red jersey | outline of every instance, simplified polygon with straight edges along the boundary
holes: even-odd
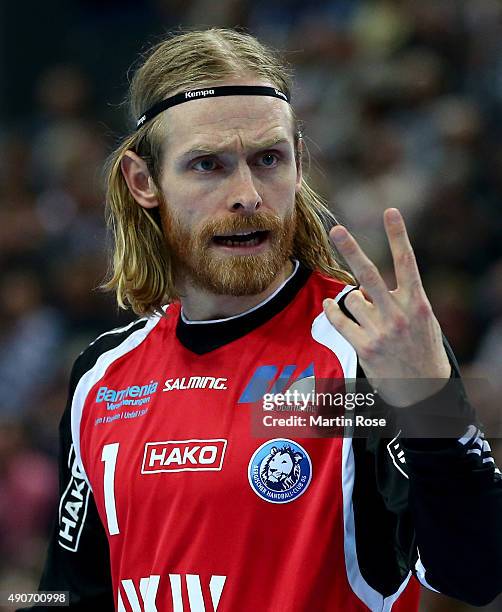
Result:
[[[371,449],[367,441],[348,437],[256,436],[252,413],[267,394],[313,385],[323,379],[355,379],[358,374],[357,356],[352,346],[330,325],[322,310],[322,300],[328,296],[341,300],[352,287],[297,267],[294,275],[262,304],[241,315],[219,321],[187,322],[176,304],[170,305],[163,316],[153,316],[99,337],[81,356],[73,374],[69,407],[61,425],[68,451],[56,537],[51,546],[52,569],[46,569],[45,581],[60,582],[65,571],[60,560],[80,557],[80,569],[95,552],[95,568],[85,568],[88,592],[71,585],[75,606],[105,600],[119,610],[172,612],[233,611],[313,611],[417,610],[418,590],[413,573],[427,583],[413,525],[413,513],[408,502],[409,478],[398,440],[384,440]]]

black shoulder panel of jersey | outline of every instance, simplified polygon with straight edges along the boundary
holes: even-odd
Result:
[[[75,363],[72,376],[75,380],[75,387],[69,389],[72,396],[74,390],[80,379],[86,372],[93,368],[100,356],[104,353],[118,346],[124,341],[133,333],[144,327],[148,323],[148,318],[141,318],[122,328],[118,328],[105,333],[99,336],[83,351],[79,355]]]
[[[146,325],[148,319],[139,319],[125,328],[121,328],[101,335],[84,350],[75,361],[70,378],[68,400],[60,423],[59,486],[60,495],[59,503],[60,510],[55,522],[49,544],[46,560],[38,590],[53,591],[68,591],[70,599],[69,609],[81,612],[92,610],[114,611],[114,606],[107,535],[99,517],[92,493],[76,465],[71,432],[71,408],[74,393],[79,381],[85,373],[94,367],[100,355],[118,346],[129,336]],[[30,609],[50,611],[54,608],[38,606]]]

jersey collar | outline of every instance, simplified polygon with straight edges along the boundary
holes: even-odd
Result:
[[[187,321],[181,310],[177,323],[176,334],[179,341],[189,350],[200,355],[212,351],[249,333],[270,319],[284,309],[294,298],[310,277],[311,271],[296,262],[295,269],[292,274],[274,293],[261,303],[245,312],[228,318],[205,321]]]

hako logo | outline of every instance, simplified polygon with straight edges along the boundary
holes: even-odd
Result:
[[[144,457],[141,471],[143,474],[169,472],[194,471],[221,471],[227,443],[227,439],[190,439],[186,440],[155,442],[149,442],[145,444]]]
[[[87,512],[90,489],[78,465],[73,445],[71,445],[68,460],[68,464],[71,470],[71,478],[61,498],[59,506],[59,521],[58,542],[61,547],[73,552],[77,551]]]
[[[304,493],[310,483],[312,475],[312,466],[310,458],[306,450],[296,442],[286,439],[275,439],[261,445],[252,456],[248,468],[248,477],[251,487],[256,494],[266,501],[273,503],[287,503],[294,500]]]
[[[259,366],[251,377],[240,397],[237,403],[253,403],[262,400],[265,394],[280,394],[287,388],[293,388],[293,385],[298,385],[303,379],[309,379],[310,391],[314,381],[314,364],[312,362],[298,374],[295,374],[298,369],[297,365],[289,365],[283,366],[279,374],[279,367],[275,365],[265,365]]]

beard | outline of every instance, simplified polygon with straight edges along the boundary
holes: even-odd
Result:
[[[266,290],[281,271],[292,254],[296,227],[296,214],[293,210],[283,219],[269,212],[258,212],[249,217],[234,213],[224,218],[210,220],[196,228],[190,229],[183,225],[181,221],[164,200],[160,205],[160,213],[166,244],[174,265],[176,283],[181,285],[187,281],[193,285],[218,295],[243,296],[259,294]],[[228,235],[248,231],[267,231],[268,248],[260,254],[231,254],[218,252],[218,248],[213,240],[214,236]]]

